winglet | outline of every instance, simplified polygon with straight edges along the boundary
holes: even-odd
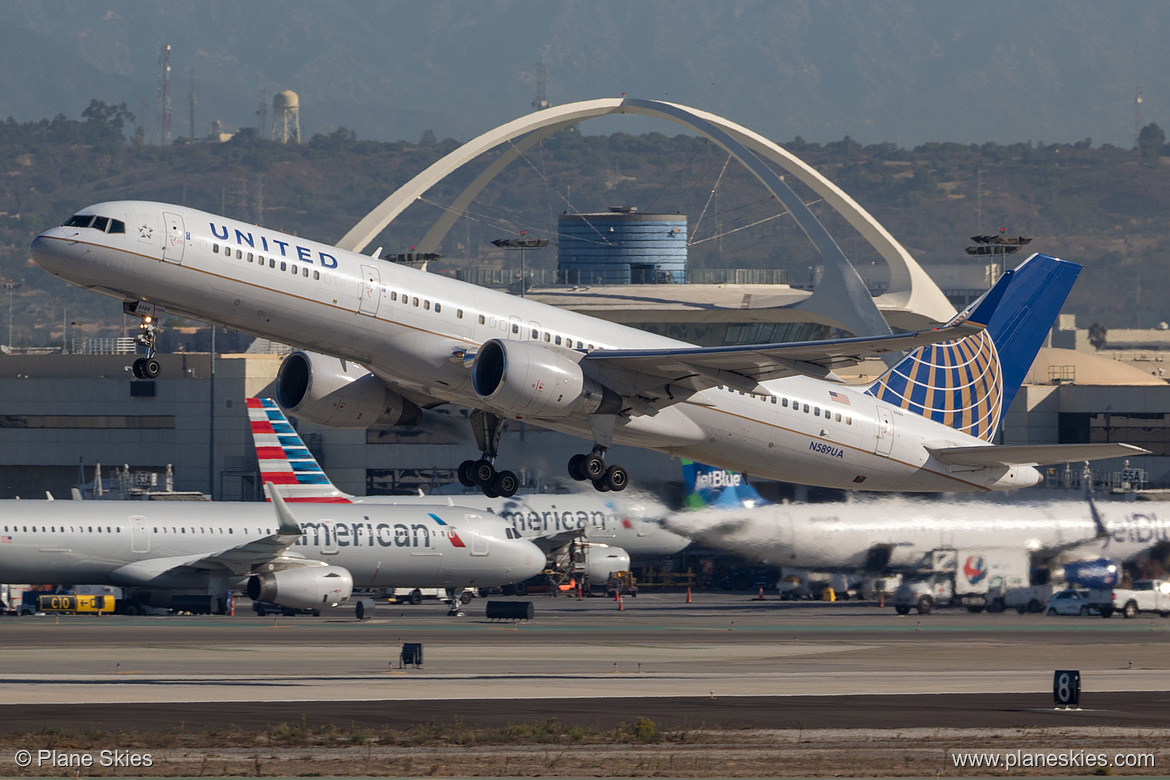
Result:
[[[277,535],[288,536],[302,536],[302,530],[299,524],[293,516],[273,483],[267,481],[264,487],[269,500],[273,504],[279,524]]]

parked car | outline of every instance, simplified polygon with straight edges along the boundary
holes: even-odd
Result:
[[[1085,590],[1067,589],[1056,593],[1049,599],[1045,611],[1048,616],[1061,615],[1083,615],[1097,614],[1097,608],[1090,600],[1089,591]]]

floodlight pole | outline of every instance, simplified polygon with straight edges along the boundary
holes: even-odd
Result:
[[[530,248],[541,248],[546,247],[550,242],[546,239],[499,239],[491,242],[495,246],[500,248],[520,251],[521,266],[522,276],[521,280],[520,297],[526,297],[527,280],[526,269],[525,251]]]

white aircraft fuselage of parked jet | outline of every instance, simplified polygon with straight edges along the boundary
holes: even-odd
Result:
[[[414,496],[392,495],[357,496],[343,492],[332,482],[277,404],[269,398],[247,398],[246,403],[262,481],[268,483],[289,503],[323,502],[369,504],[430,505],[443,501],[492,513],[509,522],[522,537],[537,540],[542,549],[554,549],[575,540],[617,548],[620,554],[629,554],[626,563],[674,555],[689,545],[691,540],[660,527],[669,509],[653,497],[638,494],[592,495],[583,492],[517,495],[509,498],[475,495],[441,496]]]
[[[1142,453],[1123,444],[996,447],[989,442],[1081,267],[1043,255],[1034,255],[954,321],[933,331],[792,344],[702,348],[632,328],[186,207],[154,202],[120,201],[89,206],[32,241],[32,257],[43,269],[69,282],[117,298],[132,315],[154,316],[159,308],[303,348],[285,360],[278,379],[278,401],[292,414],[322,425],[362,428],[412,423],[426,406],[447,402],[481,410],[483,460],[465,462],[460,474],[489,492],[515,493],[515,474],[494,470],[495,444],[504,419],[517,419],[594,441],[594,451],[570,461],[570,473],[604,490],[625,487],[626,470],[603,462],[604,449],[615,443],[648,448],[774,479],[819,486],[876,491],[986,491],[1030,486],[1042,479],[1034,465]],[[876,354],[914,350],[882,380],[865,388],[837,382],[833,369]],[[148,377],[158,375],[153,356],[136,370]]]
[[[1170,541],[1170,521],[1145,508],[1110,502],[1097,505],[1105,533],[1095,524],[1089,502],[1067,500],[1019,503],[983,501],[926,501],[891,497],[847,502],[755,506],[748,508],[712,508],[676,513],[666,519],[666,527],[707,544],[771,564],[792,568],[830,570],[851,569],[879,571],[888,567],[913,569],[928,562],[931,551],[939,549],[1013,549],[1030,551],[1035,559],[1064,561],[1101,557],[1124,563],[1157,544]]]
[[[501,519],[476,510],[455,506],[395,506],[312,504],[289,506],[277,495],[270,503],[0,500],[0,580],[36,584],[97,584],[158,591],[222,595],[246,587],[252,597],[290,607],[328,606],[346,601],[353,588],[490,586],[520,582],[543,569],[544,553]]]

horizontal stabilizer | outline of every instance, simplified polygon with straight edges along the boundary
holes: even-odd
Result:
[[[1071,444],[927,448],[931,455],[942,462],[950,464],[981,467],[1004,466],[1037,466],[1120,457],[1130,457],[1149,454],[1149,450],[1123,443],[1101,444]]]

